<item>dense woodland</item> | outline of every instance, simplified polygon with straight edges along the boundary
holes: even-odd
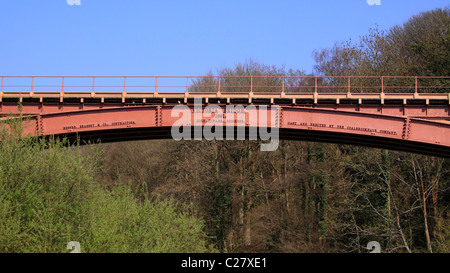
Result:
[[[259,151],[260,141],[192,141],[156,140],[110,143],[65,148],[65,144],[57,141],[46,143],[31,139],[19,139],[3,134],[0,149],[0,252],[65,252],[65,243],[78,240],[86,252],[365,252],[368,241],[379,241],[382,252],[450,252],[450,159],[356,146],[296,141],[281,141],[278,150],[271,152]],[[388,30],[372,29],[357,41],[340,42],[329,48],[314,52],[315,62],[314,75],[407,75],[450,76],[450,9],[446,7],[418,14],[403,24]],[[294,71],[250,61],[217,71],[217,75],[240,75],[279,76],[306,75],[301,69]]]

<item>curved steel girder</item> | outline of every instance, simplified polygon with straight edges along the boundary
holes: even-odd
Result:
[[[449,157],[450,147],[450,124],[413,118],[347,111],[320,109],[291,106],[281,106],[276,111],[272,109],[265,112],[257,110],[258,115],[267,114],[268,119],[274,113],[278,113],[277,123],[280,131],[280,139],[293,139],[368,146],[398,150],[445,157]],[[56,135],[73,137],[78,134],[82,139],[92,139],[101,138],[103,142],[139,139],[164,138],[171,138],[170,128],[179,120],[179,116],[172,117],[173,105],[153,105],[140,107],[96,109],[39,115],[31,118],[28,122],[28,128],[26,132],[32,133],[38,130],[40,136]],[[235,119],[234,126],[239,127],[266,127],[268,124],[260,124],[259,118],[256,123],[249,124],[247,115],[244,121],[240,123]],[[201,114],[201,123],[196,125],[203,126],[212,118]],[[194,125],[196,116],[191,106],[189,119]],[[244,135],[248,138],[248,132]]]

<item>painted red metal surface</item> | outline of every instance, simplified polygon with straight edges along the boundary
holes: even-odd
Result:
[[[192,102],[194,98],[203,98],[203,107],[212,104],[218,105],[226,113],[226,105],[257,105],[278,106],[279,121],[275,126],[280,127],[281,138],[314,140],[382,147],[442,156],[450,156],[450,85],[450,77],[288,77],[269,77],[263,76],[235,77],[213,76],[202,77],[140,76],[119,76],[105,77],[95,76],[19,77],[1,76],[0,113],[3,117],[21,113],[29,117],[26,133],[38,132],[40,136],[81,134],[86,137],[101,136],[110,140],[146,138],[145,134],[158,138],[170,137],[169,130],[178,119],[171,115],[175,106],[185,104],[192,108],[190,120],[193,125],[195,120]],[[233,126],[250,127],[268,126],[257,121],[250,124],[247,119],[243,122],[234,121]],[[205,126],[215,115],[203,117],[199,125]],[[105,80],[113,79],[116,83],[106,83]],[[72,82],[81,79],[85,82]]]
[[[350,136],[356,136],[360,139],[358,144],[377,147],[377,145],[371,145],[374,138],[381,139],[388,144],[384,147],[402,150],[401,143],[410,142],[419,147],[411,151],[448,157],[450,150],[450,124],[422,119],[388,115],[313,108],[294,106],[280,106],[278,111],[280,116],[278,125],[281,130],[320,133],[325,141],[341,143],[335,134],[345,135],[346,139]],[[126,139],[133,139],[137,129],[148,129],[171,128],[179,118],[171,116],[174,105],[151,105],[144,106],[97,109],[64,112],[32,116],[29,122],[25,132],[33,134],[38,131],[40,136],[49,135],[68,135],[78,133],[86,136],[102,134],[107,134],[113,137],[116,131],[127,135]],[[239,122],[237,118],[233,125],[247,127],[260,127],[259,118],[253,123],[249,123],[248,116],[243,122]],[[199,125],[204,126],[216,116],[212,113],[209,117],[202,116]],[[192,126],[196,120],[192,110],[190,119]],[[432,151],[429,147],[433,147],[437,152]],[[164,137],[171,137],[167,133]],[[228,125],[223,121],[223,126]],[[264,122],[263,127],[268,125]],[[269,126],[273,125],[269,121]],[[343,143],[353,143],[348,141]],[[290,139],[289,134],[286,138]]]

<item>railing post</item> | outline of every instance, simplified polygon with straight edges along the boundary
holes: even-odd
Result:
[[[60,94],[60,103],[64,102],[63,101],[64,93],[64,76],[62,76],[62,86]]]
[[[285,93],[285,78],[286,77],[282,76],[282,86],[281,97],[284,97]]]
[[[124,86],[123,93],[126,93],[126,76],[124,76]]]
[[[314,99],[314,104],[317,104],[318,100],[318,78],[319,77],[315,76],[315,86],[314,97],[313,95]]]
[[[253,76],[250,76],[251,84],[250,92],[252,95],[253,91]]]
[[[34,76],[32,76],[32,80],[31,87],[30,95],[31,97],[33,93],[34,81]]]
[[[419,94],[418,93],[418,76],[415,76],[415,95]]]
[[[318,79],[316,75],[315,77],[315,86],[314,93],[317,93],[318,89],[318,85],[317,87],[318,83]]]
[[[384,76],[381,76],[381,93],[384,93]]]
[[[350,98],[351,96],[351,76],[347,76],[347,98]]]
[[[188,88],[189,80],[189,76],[186,76],[186,94],[188,94]]]
[[[3,84],[4,76],[2,76],[1,84],[0,93],[0,104],[2,102],[3,96]],[[0,106],[1,108],[1,104]]]
[[[219,74],[218,79],[218,90],[217,94],[220,95],[221,93],[221,79]]]
[[[126,95],[126,88],[125,90],[126,86],[126,76],[124,76],[124,89],[122,93],[122,103],[125,103]]]
[[[93,85],[91,95],[93,98],[95,95],[95,76],[93,76]]]
[[[187,103],[187,99],[189,94],[188,87],[189,89],[189,76],[186,76],[186,90],[184,100],[185,105]]]
[[[351,78],[352,77],[348,76],[348,79],[347,86],[348,84],[347,88],[348,94],[351,94]]]

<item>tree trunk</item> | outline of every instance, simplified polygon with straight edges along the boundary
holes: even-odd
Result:
[[[428,250],[431,254],[432,253],[432,249],[430,237],[429,232],[427,216],[427,210],[425,192],[424,188],[423,175],[422,170],[417,170],[418,165],[418,161],[416,165],[416,158],[414,155],[412,159],[414,174],[414,176],[418,184],[419,198],[421,202],[423,211],[424,223],[424,229],[427,245]],[[419,174],[417,173],[420,172]]]
[[[426,200],[424,190],[424,186],[423,179],[421,179],[421,184],[422,202],[423,212],[424,218],[425,234],[427,243],[427,247],[430,253],[432,253],[432,249],[429,231],[427,217],[427,213]]]

